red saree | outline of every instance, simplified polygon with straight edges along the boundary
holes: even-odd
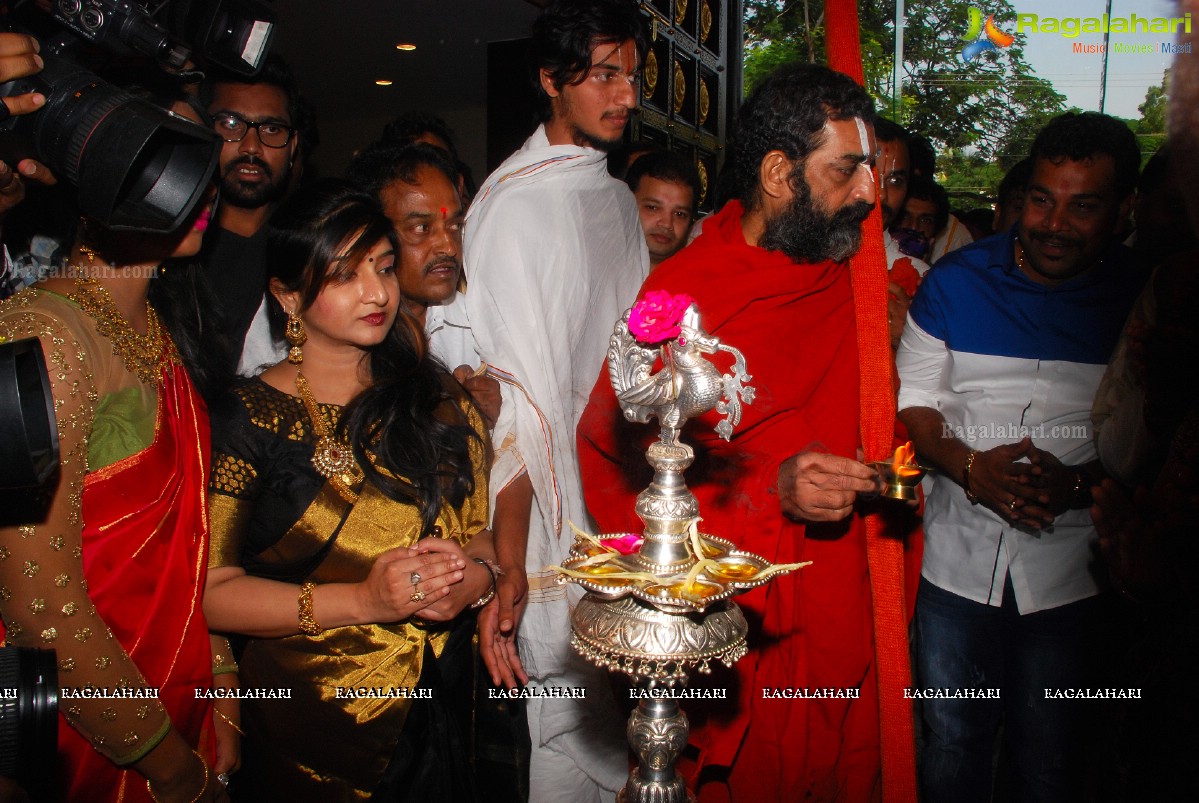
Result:
[[[878,799],[881,783],[879,712],[865,525],[860,515],[833,525],[803,525],[783,517],[775,488],[779,464],[801,450],[816,449],[853,458],[860,444],[858,343],[849,268],[831,263],[797,265],[781,254],[747,246],[741,231],[742,206],[734,201],[706,222],[700,239],[652,273],[643,288],[690,294],[697,302],[705,329],[744,353],[757,395],[728,444],[713,434],[714,413],[688,425],[683,436],[698,452],[686,481],[699,500],[704,531],[723,536],[775,562],[814,561],[808,568],[737,598],[750,622],[750,653],[729,672],[719,668],[706,683],[728,689],[728,700],[684,705],[692,724],[691,743],[700,752],[687,780],[701,800],[814,801]],[[579,426],[578,443],[587,505],[605,533],[641,528],[633,512],[634,498],[650,477],[642,456],[655,428],[625,423],[617,408],[605,366]],[[764,689],[792,688],[856,690],[857,698],[770,699]]]
[[[196,690],[212,687],[211,649],[201,601],[207,566],[207,514],[205,505],[209,458],[209,430],[206,412],[182,365],[162,368],[154,442],[142,451],[85,476],[82,499],[84,572],[89,594],[99,613],[164,704],[174,727],[193,745],[199,745],[203,732],[208,742],[200,751],[211,762],[210,700],[196,699]],[[68,799],[96,801],[150,801],[144,781],[139,773],[117,767],[94,749],[75,729],[60,719],[59,746],[62,776],[71,785],[64,791]]]

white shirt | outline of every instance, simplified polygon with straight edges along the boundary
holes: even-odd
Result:
[[[543,700],[529,707],[530,718],[537,717],[539,738],[558,754],[568,756],[599,785],[614,791],[626,776],[625,749],[618,733],[601,735],[602,723],[615,714],[610,701],[592,700],[598,670],[582,663],[570,646],[570,607],[582,591],[551,583],[547,565],[562,564],[574,540],[567,523],[591,530],[584,502],[574,432],[602,366],[614,325],[633,301],[648,271],[649,258],[633,195],[606,171],[605,154],[589,148],[551,145],[542,126],[486,180],[465,218],[464,264],[470,280],[465,296],[466,315],[478,353],[501,384],[504,404],[492,436],[496,461],[491,475],[493,496],[522,471],[527,471],[535,493],[525,562],[530,578],[529,604],[519,630],[519,646],[525,667],[535,681],[589,686],[587,701]],[[564,794],[541,788],[531,791],[531,800],[558,800]]]
[[[1050,289],[1030,281],[1013,263],[1011,233],[990,237],[958,252],[929,271],[912,304],[897,355],[901,386],[897,408],[925,407],[940,411],[946,422],[945,436],[957,438],[976,450],[986,450],[1030,436],[1035,446],[1053,454],[1066,465],[1080,465],[1096,458],[1090,416],[1093,398],[1139,282],[1127,265],[1126,251],[1112,251],[1102,267]],[[1018,609],[1023,614],[1048,609],[1096,595],[1105,586],[1105,573],[1094,566],[1096,534],[1087,509],[1068,510],[1057,517],[1051,528],[1031,533],[1017,529],[987,507],[970,503],[960,485],[937,473],[926,501],[922,576],[940,588],[980,603],[1001,606],[1005,578],[1010,574]]]

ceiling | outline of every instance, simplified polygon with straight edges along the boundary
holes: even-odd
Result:
[[[316,155],[317,166],[325,175],[341,172],[354,150],[378,137],[384,124],[401,112],[413,109],[439,114],[451,125],[463,157],[479,177],[484,176],[488,42],[524,38],[539,10],[527,0],[278,0],[271,5],[279,18],[274,50],[292,63],[301,91],[316,107],[322,144]],[[395,48],[400,41],[416,44],[416,50],[404,53]],[[376,86],[376,79],[392,80],[392,86]]]

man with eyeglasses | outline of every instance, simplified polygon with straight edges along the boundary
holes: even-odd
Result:
[[[229,358],[241,375],[252,375],[279,359],[279,352],[271,337],[264,302],[266,279],[266,222],[291,185],[293,173],[302,149],[304,108],[287,63],[270,56],[258,76],[213,75],[202,87],[202,99],[213,119],[214,130],[224,139],[218,170],[221,194],[214,228],[206,235],[203,260],[208,278],[221,304],[226,330],[236,353]]]

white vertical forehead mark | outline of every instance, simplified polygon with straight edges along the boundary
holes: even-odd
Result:
[[[875,156],[869,147],[869,138],[865,123],[861,118],[855,116],[853,119],[857,129],[858,133],[861,150],[860,152],[869,159]],[[862,163],[873,178],[874,174],[872,167],[867,163]]]

